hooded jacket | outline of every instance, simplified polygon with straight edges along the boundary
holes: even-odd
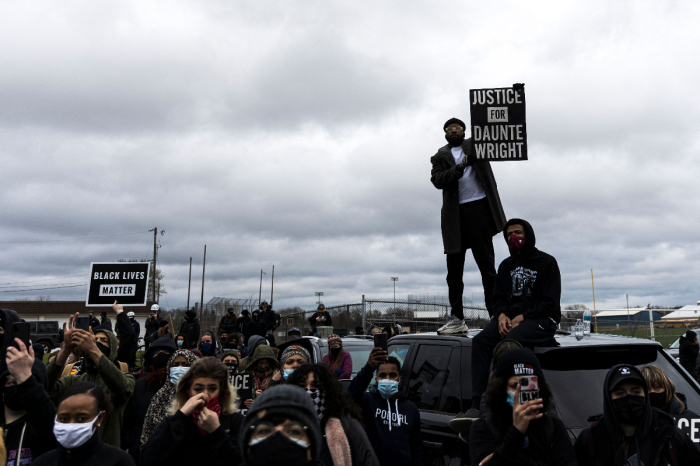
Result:
[[[145,419],[151,401],[157,392],[161,389],[163,385],[149,384],[146,376],[136,381],[133,395],[130,399],[125,410],[124,419],[121,434],[122,449],[127,449],[136,462],[141,445],[140,440]],[[152,343],[146,353],[145,358],[145,368],[151,368],[153,354],[157,351],[162,350],[170,351],[171,355],[177,350],[175,342],[168,337],[161,337]]]
[[[128,454],[120,449],[106,444],[99,440],[99,436],[96,432],[85,444],[71,450],[66,449],[60,445],[32,462],[32,466],[134,466],[134,462]]]
[[[459,200],[459,181],[464,172],[456,165],[449,143],[439,149],[437,153],[431,157],[431,181],[435,188],[442,190],[443,202],[441,212],[441,226],[444,249],[444,254],[451,254],[460,253],[462,249],[461,240],[461,230]],[[469,164],[474,170],[485,192],[492,217],[492,236],[503,230],[506,219],[498,192],[496,181],[489,162],[485,160],[477,160],[472,151],[472,138],[466,138],[462,145],[463,152],[470,159]]]
[[[168,376],[164,385],[152,398],[145,415],[141,436],[141,447],[145,444],[161,421],[167,416],[174,398],[176,387],[170,380],[170,370],[173,362],[178,356],[182,356],[186,358],[190,366],[198,359],[190,350],[178,350],[172,354],[167,364]]]
[[[97,430],[101,441],[109,445],[120,447],[120,434],[125,407],[134,390],[135,380],[131,373],[122,373],[115,363],[117,356],[117,339],[113,332],[106,330],[99,330],[108,336],[110,341],[110,357],[102,355],[95,367],[81,374],[65,376],[61,378],[62,368],[55,363],[56,359],[52,360],[47,367],[49,392],[54,401],[58,402],[66,389],[79,382],[86,381],[94,383],[101,388],[114,406],[113,411]]]
[[[698,355],[700,351],[700,346],[693,343],[690,339],[684,335],[679,338],[679,360],[681,364],[684,368],[693,368],[697,371],[697,361]]]
[[[9,424],[4,425],[4,435],[5,447],[7,452],[8,466],[30,462],[55,447],[56,443],[53,433],[53,426],[56,413],[56,409],[51,399],[46,391],[47,381],[46,369],[43,363],[35,359],[32,369],[32,377],[17,386],[16,396],[20,397],[26,412],[24,416]],[[10,374],[6,372],[0,376],[0,381]]]
[[[243,372],[247,368],[249,364],[249,360],[253,357],[255,353],[255,349],[262,345],[267,346],[268,345],[267,341],[264,337],[257,335],[253,335],[250,339],[248,343],[249,355],[240,359],[239,372]]]
[[[181,325],[179,333],[183,333],[186,337],[187,349],[191,349],[196,348],[199,340],[200,334],[200,324],[198,320],[195,311],[189,310],[185,312],[186,316],[185,321]]]
[[[555,258],[535,248],[536,240],[534,231],[529,223],[524,220],[515,218],[508,221],[502,232],[507,242],[507,230],[509,226],[516,224],[522,225],[525,231],[525,244],[518,255],[515,251],[499,265],[493,297],[494,316],[497,317],[502,313],[511,319],[522,314],[524,319],[551,319],[556,323],[560,323],[561,315],[560,297],[561,293],[561,277],[557,262]]]
[[[405,390],[388,400],[383,398],[376,388],[365,392],[371,381],[375,371],[367,363],[352,381],[348,388],[348,392],[362,408],[364,416],[364,424],[367,435],[382,466],[420,466],[422,462],[422,440],[420,414],[415,404],[408,400]]]
[[[338,375],[338,379],[352,379],[352,359],[351,355],[349,351],[343,349],[343,350],[339,358],[340,359],[337,370],[341,371]],[[333,370],[334,365],[336,360],[330,352],[329,348],[329,353],[325,355],[322,359],[322,363],[327,365]]]
[[[252,319],[248,322],[244,331],[244,335],[246,339],[246,342],[249,342],[251,338],[256,335],[263,337],[265,337],[266,333],[266,327],[261,315],[261,311],[257,310],[252,313]],[[257,322],[255,319],[256,315],[258,318]],[[249,348],[252,345],[248,344]]]
[[[646,405],[646,410],[632,437],[626,438],[614,411],[610,392],[612,388],[611,380],[615,372],[626,366],[643,380],[641,372],[635,367],[623,364],[612,367],[606,376],[604,384],[604,416],[589,428],[583,430],[577,439],[574,446],[579,466],[624,466],[629,456],[637,455],[639,463],[647,466],[664,465],[693,465],[700,464],[700,452],[694,445],[690,438],[678,430],[672,417],[660,410],[652,409],[649,401],[647,384],[643,383]]]
[[[256,367],[257,362],[263,359],[268,359],[270,363],[271,372],[265,383],[265,387],[263,390],[268,387],[272,378],[280,369],[280,364],[274,353],[273,349],[267,345],[260,345],[253,354],[252,358],[247,362],[247,366],[245,370],[245,373],[253,374],[254,378],[257,374]],[[252,399],[256,399],[256,390],[254,384],[252,392]]]

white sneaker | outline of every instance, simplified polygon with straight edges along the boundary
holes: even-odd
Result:
[[[468,330],[468,326],[464,322],[464,320],[457,317],[453,316],[449,322],[439,329],[437,331],[438,334],[457,334],[466,333]]]

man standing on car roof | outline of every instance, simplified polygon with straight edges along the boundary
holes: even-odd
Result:
[[[524,346],[532,349],[536,346],[557,346],[554,336],[561,317],[560,297],[561,293],[561,275],[555,258],[535,248],[535,234],[530,224],[524,220],[515,218],[506,222],[504,234],[511,255],[500,264],[493,299],[493,317],[483,330],[472,339],[472,406],[466,413],[465,418],[478,418],[481,398],[487,386],[491,360],[494,348],[501,340],[508,339],[518,341]]]
[[[308,320],[310,324],[311,330],[312,335],[318,332],[316,326],[332,326],[332,319],[331,315],[327,312],[324,304],[320,303],[317,308],[317,312],[314,313]]]
[[[441,334],[464,333],[467,329],[462,308],[463,276],[466,251],[470,249],[481,274],[486,308],[493,316],[492,295],[496,279],[495,260],[492,237],[502,230],[506,219],[503,211],[494,176],[488,160],[477,160],[472,150],[472,138],[465,139],[465,123],[456,118],[450,118],[443,127],[448,144],[439,149],[431,159],[431,181],[436,188],[442,190],[443,202],[441,213],[441,224],[443,243],[447,264],[447,281],[452,317],[448,323],[437,331]]]

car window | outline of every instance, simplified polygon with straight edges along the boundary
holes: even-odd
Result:
[[[679,338],[674,341],[674,342],[669,345],[669,349],[678,349],[680,346],[680,338]]]
[[[419,409],[430,410],[439,410],[440,396],[445,377],[445,373],[452,350],[452,346],[422,344],[419,347],[412,368],[410,375],[408,389],[408,397]]]
[[[43,333],[47,333],[56,332],[57,330],[53,323],[40,323],[38,324],[39,328],[39,332]]]
[[[344,351],[349,352],[352,359],[352,373],[354,374],[358,373],[367,362],[372,348],[372,346],[363,347],[353,346],[343,347]]]
[[[36,333],[37,325],[36,323],[30,323],[30,332],[32,333]]]
[[[589,417],[603,413],[603,388],[605,376],[611,367],[620,363],[633,364],[640,368],[646,364],[657,364],[675,383],[677,392],[687,396],[689,410],[700,406],[700,395],[686,380],[677,369],[656,347],[647,346],[629,347],[610,347],[605,348],[567,349],[557,350],[538,355],[542,364],[546,380],[552,390],[557,408],[566,426],[570,428],[584,428],[590,425]]]
[[[441,396],[440,407],[440,412],[452,413],[456,414],[462,412],[461,405],[461,385],[460,352],[459,348],[453,348],[449,362],[445,380],[442,390]]]

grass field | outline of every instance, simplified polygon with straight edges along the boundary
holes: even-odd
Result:
[[[639,338],[651,339],[649,333],[649,325],[640,325],[635,332],[628,328],[615,329],[614,327],[598,327],[598,333],[612,334],[626,336],[633,336]],[[686,328],[655,328],[655,341],[659,342],[666,348],[677,339],[680,335],[684,334],[687,330]]]

